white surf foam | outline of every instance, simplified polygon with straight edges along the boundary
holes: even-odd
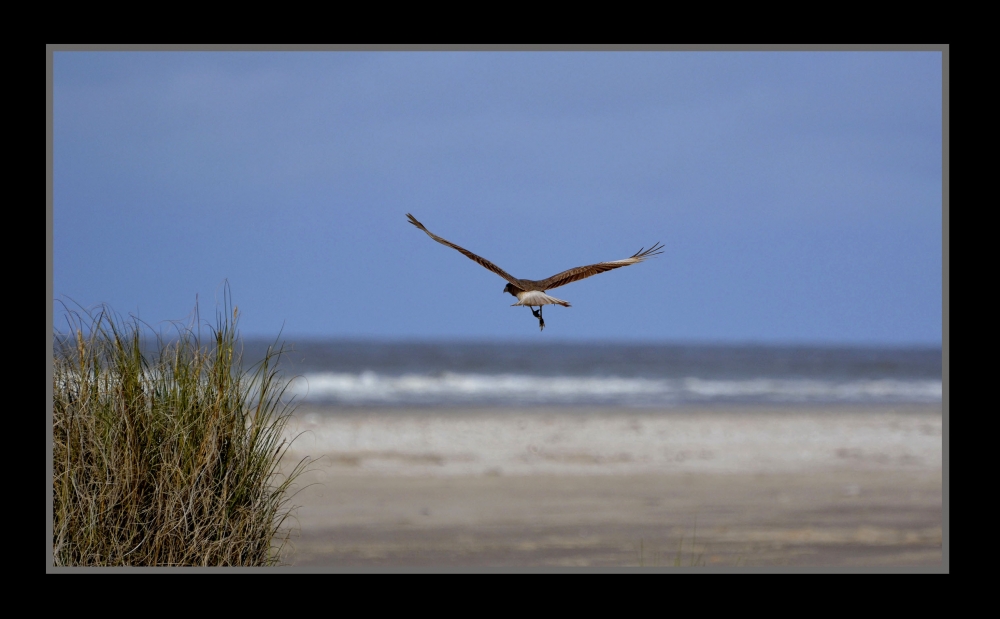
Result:
[[[292,381],[288,393],[306,401],[339,403],[351,405],[436,404],[616,404],[628,406],[648,406],[717,401],[736,402],[916,402],[920,403],[940,401],[942,396],[942,382],[933,380],[853,380],[777,379],[709,380],[692,377],[674,379],[568,376],[539,376],[508,374],[441,373],[434,375],[408,374],[393,376],[368,371],[360,373],[311,373]]]

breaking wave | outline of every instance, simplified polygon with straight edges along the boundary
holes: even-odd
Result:
[[[739,403],[934,403],[942,400],[942,382],[938,380],[871,379],[829,380],[786,378],[776,379],[762,378],[723,380],[688,377],[667,379],[625,378],[610,376],[538,376],[511,374],[482,374],[443,372],[432,375],[416,374],[388,375],[366,371],[359,373],[318,372],[305,374],[292,382],[287,393],[307,402],[361,406],[448,405],[611,405],[644,407],[716,402]]]

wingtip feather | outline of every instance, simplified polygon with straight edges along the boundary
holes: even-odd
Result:
[[[648,249],[642,248],[630,258],[635,258],[641,261],[647,258],[661,254],[662,254],[664,245],[658,242]]]

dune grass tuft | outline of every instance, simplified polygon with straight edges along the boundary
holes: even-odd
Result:
[[[290,486],[308,462],[300,461],[287,476],[280,473],[279,463],[289,446],[282,433],[292,408],[282,397],[286,386],[275,366],[284,349],[271,346],[264,359],[244,371],[236,328],[238,315],[228,296],[203,342],[199,326],[174,325],[174,337],[166,339],[133,317],[125,321],[105,307],[94,311],[66,311],[67,333],[55,333],[53,416],[53,552],[56,566],[260,566],[280,564],[289,531],[283,526],[290,513]]]

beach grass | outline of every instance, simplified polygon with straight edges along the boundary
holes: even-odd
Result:
[[[286,524],[293,508],[290,502],[293,482],[309,463],[302,459],[283,475],[278,466],[290,444],[281,434],[292,410],[283,393],[287,385],[276,368],[284,347],[271,346],[263,359],[244,370],[237,324],[239,315],[227,293],[214,325],[201,328],[196,310],[192,324],[173,323],[169,339],[134,317],[125,320],[106,307],[90,310],[64,308],[68,331],[55,333],[53,356],[53,553],[55,566],[280,566],[290,531]]]
[[[640,538],[637,550],[638,563],[640,567],[662,567],[670,565],[674,567],[702,567],[706,566],[704,551],[697,551],[697,519],[695,521],[688,555],[685,559],[683,552],[686,535],[682,535],[678,543],[678,548],[671,564],[663,562],[664,553],[658,552],[654,547],[648,550],[644,539]],[[735,559],[734,565],[738,566],[743,560],[743,556],[739,555]]]
[[[687,557],[683,555],[684,543],[683,535],[678,543],[678,548],[671,563],[663,560],[667,553],[659,551],[654,544],[647,544],[645,539],[641,538],[635,548],[637,562],[639,567],[665,567],[669,566],[676,567],[702,567],[706,565],[704,552],[695,552],[697,540],[696,533],[691,542]],[[737,565],[743,558],[737,557]]]

